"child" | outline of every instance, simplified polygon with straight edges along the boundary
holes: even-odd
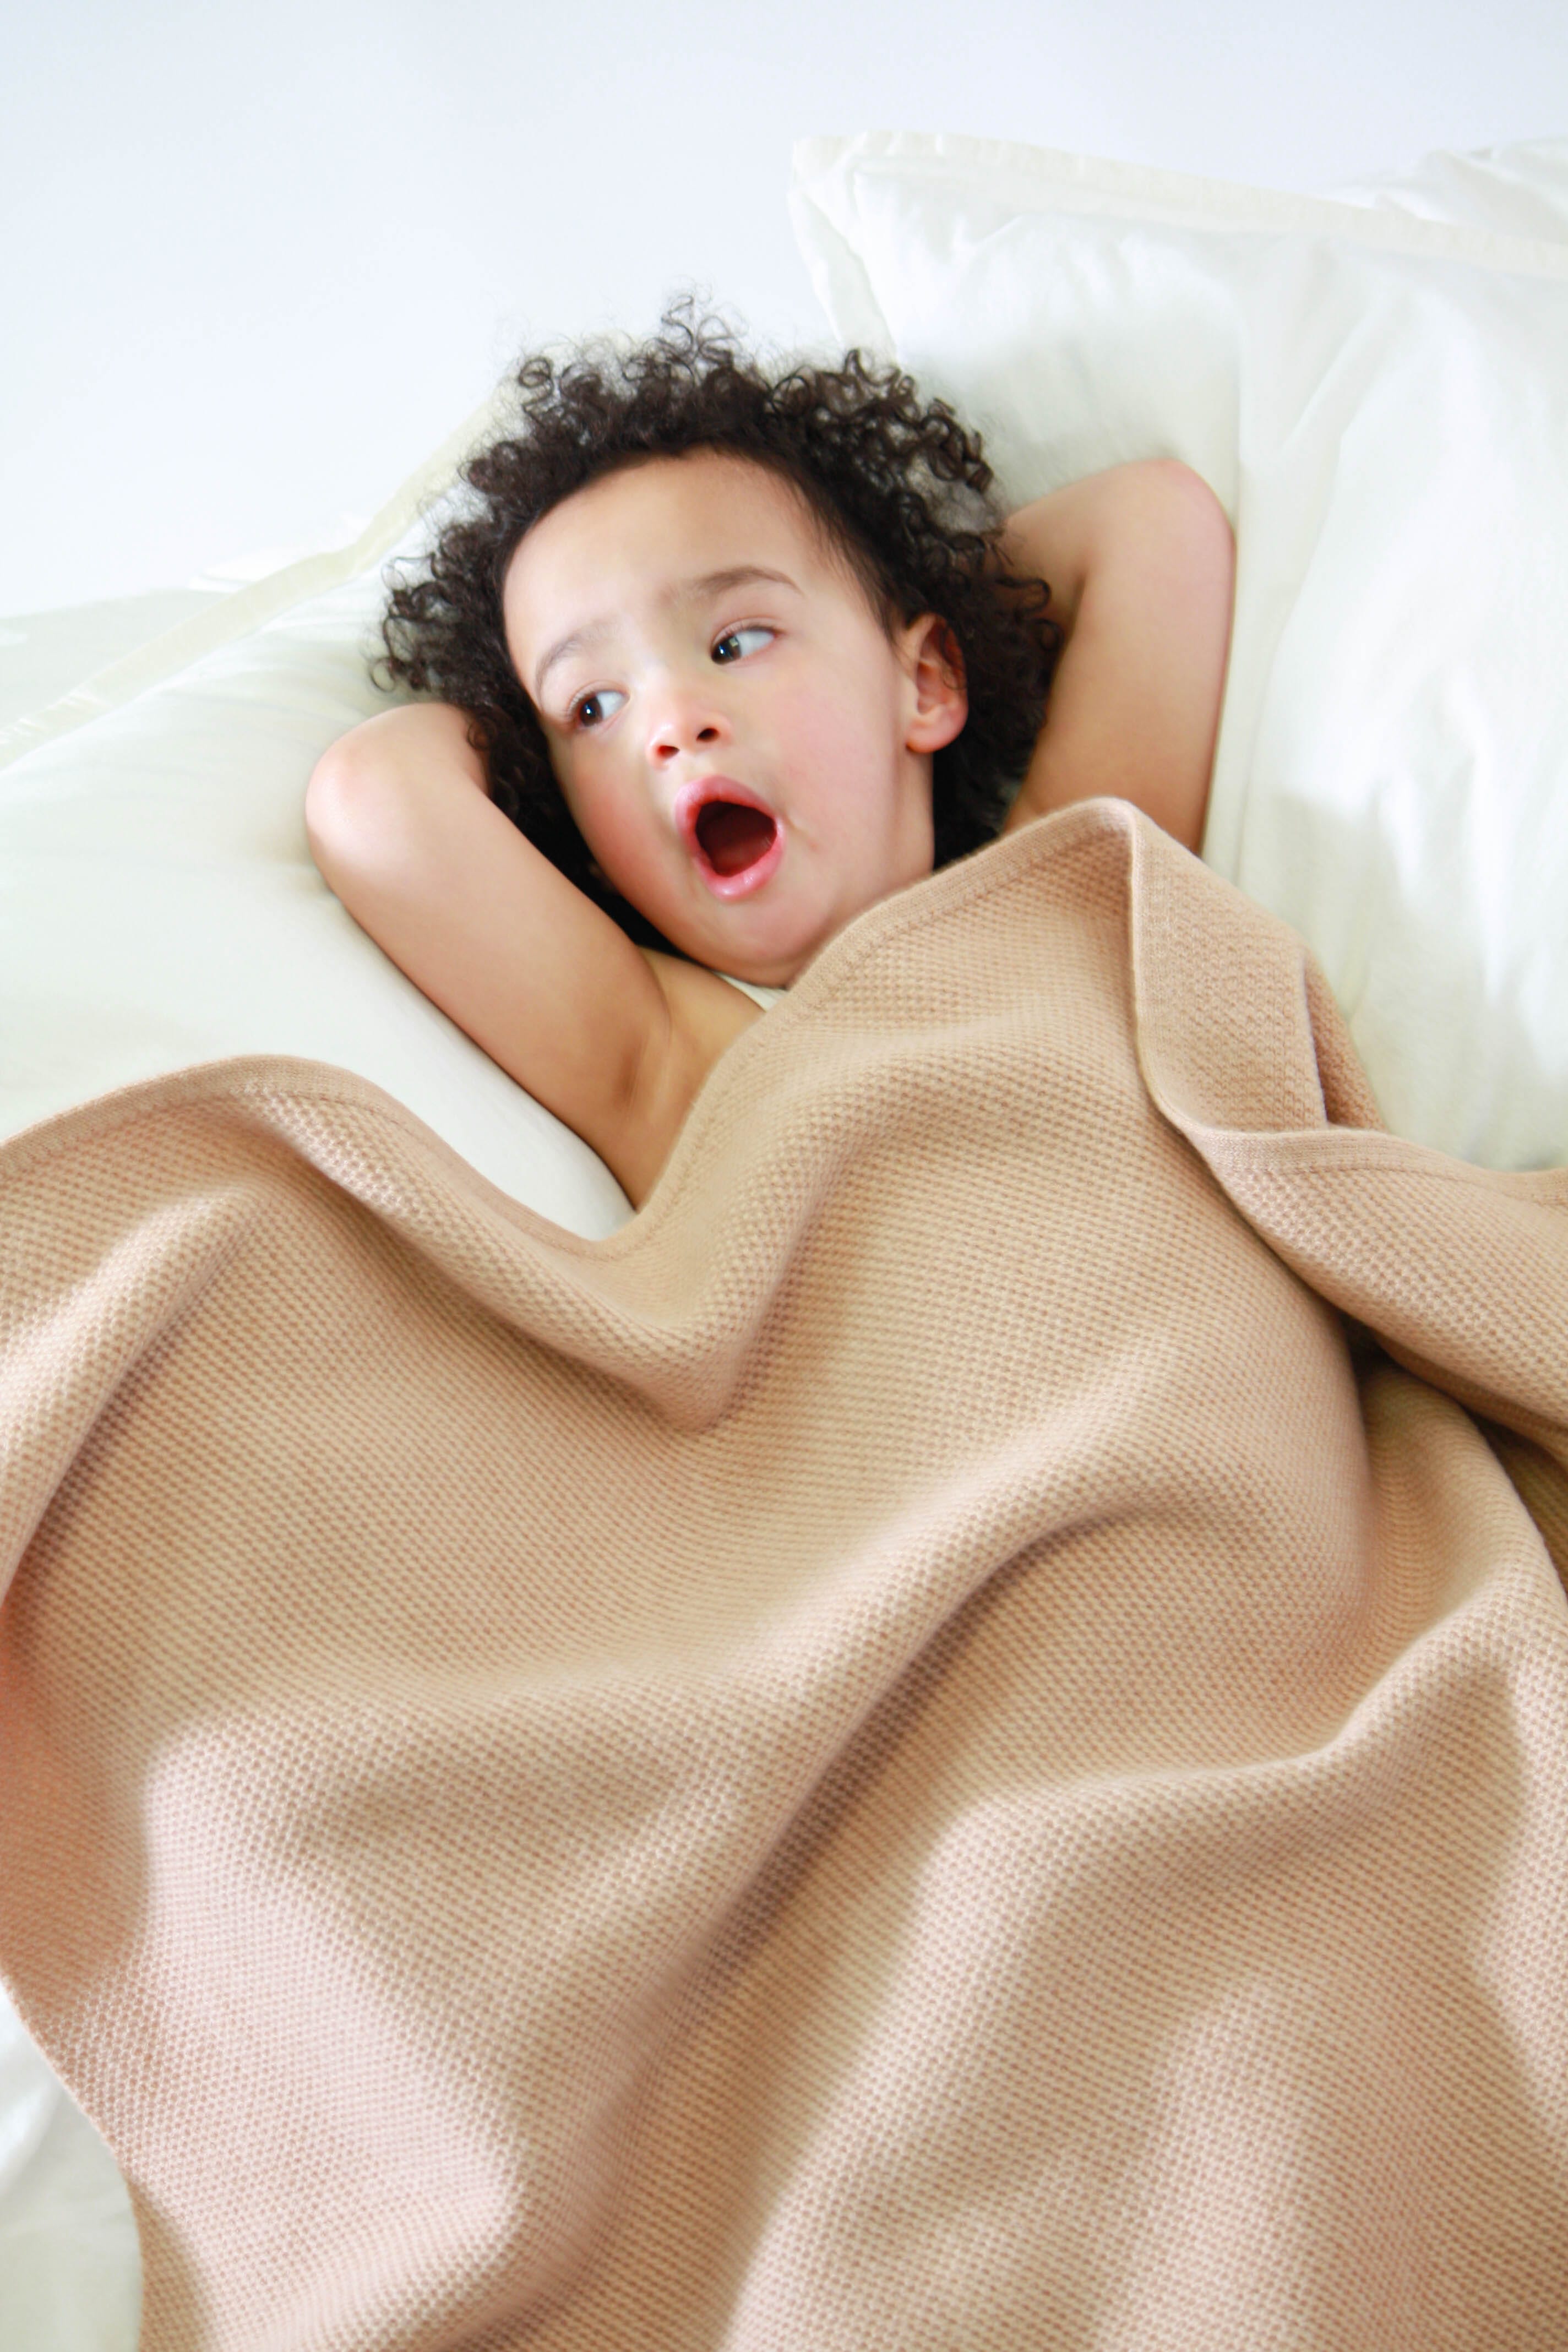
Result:
[[[438,698],[392,709],[358,727],[323,755],[306,794],[307,832],[322,877],[371,936],[504,1069],[592,1145],[640,1207],[715,1059],[763,1009],[750,992],[784,989],[855,915],[1003,832],[1096,793],[1130,798],[1194,852],[1201,840],[1228,642],[1235,551],[1224,510],[1195,474],[1169,459],[1121,466],[1002,518],[978,438],[896,371],[800,369],[772,378],[686,303],[667,313],[660,336],[627,355],[586,352],[562,368],[538,357],[521,367],[521,427],[468,465],[474,508],[444,530],[419,580],[395,588],[384,628],[391,678]]]

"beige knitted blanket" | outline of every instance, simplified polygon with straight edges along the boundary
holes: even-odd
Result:
[[[0,1956],[23,2014],[124,2166],[144,2246],[147,2352],[1442,2352],[1568,2345],[1568,1173],[1489,1175],[1383,1133],[1331,1003],[1299,941],[1119,802],[1097,802],[1026,828],[860,916],[716,1066],[651,1199],[611,1238],[584,1241],[510,1201],[373,1084],[302,1060],[231,1059],[122,1090],[37,1127],[0,1150],[3,1713]]]

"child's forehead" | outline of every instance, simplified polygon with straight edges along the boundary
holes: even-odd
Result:
[[[503,614],[509,646],[524,683],[537,666],[540,647],[558,644],[563,626],[574,643],[600,635],[616,613],[641,605],[682,601],[690,583],[754,568],[775,572],[807,596],[864,600],[865,591],[847,558],[801,488],[784,474],[740,453],[705,449],[637,461],[598,477],[544,514],[521,539],[509,563],[503,588]]]
[[[524,536],[511,558],[508,581],[568,594],[610,569],[642,575],[710,554],[721,562],[748,561],[768,551],[786,551],[812,574],[838,566],[837,552],[804,491],[779,471],[741,453],[701,449],[677,456],[637,459],[598,477],[550,509]]]

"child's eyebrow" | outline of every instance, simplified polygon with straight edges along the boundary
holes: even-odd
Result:
[[[674,584],[660,600],[673,609],[755,581],[773,582],[800,593],[797,582],[783,572],[759,565],[746,564],[725,568]],[[556,642],[544,655],[535,672],[534,698],[539,699],[546,675],[558,661],[605,637],[615,624],[607,619],[588,623]]]

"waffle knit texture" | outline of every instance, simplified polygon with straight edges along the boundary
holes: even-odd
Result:
[[[144,2352],[1562,2352],[1568,2311],[1568,1172],[1488,1174],[1384,1133],[1335,1008],[1300,942],[1120,802],[1093,802],[1018,831],[860,915],[718,1062],[643,1210],[608,1239],[580,1239],[501,1194],[390,1097],[353,1073],[281,1056],[224,1060],[115,1092],[0,1149],[0,1962],[24,2016],[124,2168],[144,2249]]]

